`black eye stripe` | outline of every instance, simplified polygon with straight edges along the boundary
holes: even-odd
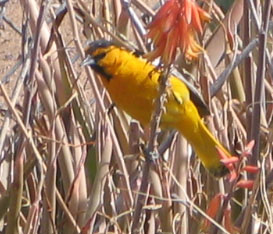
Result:
[[[99,54],[98,54],[94,56],[93,57],[94,61],[95,59],[95,63],[91,65],[92,69],[96,71],[98,73],[104,77],[109,81],[112,77],[112,76],[105,71],[103,67],[104,66],[99,65],[99,61],[105,57],[106,55],[106,53],[104,52]]]
[[[91,66],[96,72],[103,76],[109,81],[111,80],[112,76],[113,75],[108,74],[103,68],[103,67],[97,64],[95,64]]]
[[[94,70],[99,74],[104,77],[109,81],[111,80],[112,76],[113,75],[111,75],[106,72],[105,71],[103,67],[97,64],[93,64],[92,66],[91,64],[92,69]]]

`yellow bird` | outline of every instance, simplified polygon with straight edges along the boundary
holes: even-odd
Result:
[[[150,63],[131,52],[116,45],[112,42],[102,40],[91,42],[86,50],[86,58],[81,65],[89,65],[100,77],[103,84],[109,93],[116,105],[142,124],[147,126],[150,122],[152,114],[154,110],[154,100],[159,96],[159,83],[160,71]],[[230,154],[210,132],[204,124],[198,111],[201,102],[196,99],[186,84],[180,79],[174,76],[169,76],[169,84],[167,88],[167,100],[165,104],[165,110],[162,116],[160,126],[163,128],[177,129],[185,137],[201,160],[204,166],[215,176],[223,176],[227,171],[221,162],[216,147],[217,145],[229,158]]]

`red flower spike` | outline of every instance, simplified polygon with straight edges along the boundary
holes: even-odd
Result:
[[[236,173],[234,163],[238,162],[240,160],[236,157],[228,157],[217,145],[216,147],[217,151],[220,158],[220,160],[225,166],[229,171],[228,177],[230,182],[234,181],[237,177],[237,171]]]
[[[208,22],[212,19],[211,18],[209,14],[201,8],[199,7],[198,6],[198,11],[201,21]]]
[[[191,1],[187,0],[185,0],[184,6],[185,10],[185,15],[187,24],[190,24],[191,23],[192,15],[192,5]]]
[[[230,157],[228,158],[222,159],[220,160],[223,164],[227,165],[225,164],[231,164],[239,162],[239,158],[237,157]]]
[[[234,170],[230,170],[230,173],[228,175],[228,179],[230,183],[235,180],[238,176],[238,175],[234,168],[232,169]]]
[[[172,11],[170,15],[167,16],[167,20],[168,19],[162,26],[162,31],[163,33],[167,33],[171,30],[177,28],[175,27],[177,24],[177,20],[179,13],[179,9],[180,11],[179,7],[175,7]]]
[[[159,37],[160,39],[160,32],[157,30],[150,30],[147,34],[146,36],[150,38],[153,38],[154,42],[155,43],[158,39]]]
[[[166,2],[160,9],[155,16],[153,20],[148,26],[149,30],[150,29],[156,26],[156,25],[161,23],[162,22],[162,18],[166,18],[168,15],[169,13],[170,15],[171,10],[177,7],[177,1],[175,0],[168,0],[170,1],[166,1]]]
[[[180,35],[185,35],[184,38],[180,37],[179,39],[180,43],[179,41],[179,49],[180,47],[181,51],[185,51],[187,50],[187,46],[189,39],[186,40],[186,37],[189,37],[189,35],[187,35],[189,26],[186,24],[184,24],[182,18],[183,18],[182,14],[180,14],[178,22],[178,26],[177,26],[179,30]]]
[[[242,188],[251,189],[253,188],[254,182],[253,180],[240,180],[236,185],[236,187]]]
[[[259,172],[260,168],[256,166],[246,165],[246,166],[241,169],[245,171],[246,171],[246,172],[255,174]]]
[[[242,153],[242,157],[249,157],[247,156],[251,155],[253,147],[254,147],[255,143],[254,139],[253,141],[252,139],[246,146],[244,151]]]
[[[203,49],[196,41],[192,41],[192,42],[189,46],[187,50],[187,52],[185,56],[188,60],[195,59],[197,59],[199,55],[203,50]],[[194,39],[193,38],[193,36],[191,35],[188,37],[191,38],[193,39],[189,39],[189,41]]]
[[[200,33],[203,33],[203,31],[200,18],[198,10],[196,7],[192,7],[192,23],[196,31]]]
[[[224,226],[228,232],[235,234],[235,233],[239,233],[240,229],[233,225],[231,215],[231,209],[226,209],[224,212]]]
[[[166,46],[166,43],[168,39],[167,34],[163,34],[163,35],[158,37],[158,39],[155,43],[155,45],[157,45],[159,47],[164,47],[162,49],[164,50]]]
[[[156,58],[160,56],[164,51],[164,46],[160,46],[160,47],[157,48],[159,49],[150,52],[146,54],[146,57],[152,58]]]
[[[214,218],[216,217],[217,213],[221,206],[221,203],[223,198],[223,194],[219,194],[221,193],[217,194],[211,199],[211,200],[208,206],[206,213],[209,217]],[[205,219],[204,223],[203,224],[203,228],[205,229],[209,228],[210,222],[209,220]]]
[[[149,53],[145,56],[152,60],[160,56],[162,57],[162,61],[166,64],[172,63],[176,56],[177,48],[179,48],[181,52],[188,60],[197,59],[199,54],[203,51],[203,48],[198,44],[194,38],[195,32],[202,33],[203,31],[202,27],[202,23],[210,19],[209,15],[201,8],[197,4],[194,0],[169,0],[163,5],[156,15],[153,20],[148,27],[149,32],[147,34],[147,38],[151,38],[154,44],[155,50],[156,52]]]

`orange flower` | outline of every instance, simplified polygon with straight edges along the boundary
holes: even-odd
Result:
[[[240,180],[241,181],[237,182],[236,186],[240,188],[252,189],[254,184],[254,181],[252,180],[242,180],[244,179]]]
[[[225,166],[229,171],[228,177],[230,182],[234,181],[237,177],[238,175],[235,169],[235,163],[236,163],[240,160],[236,157],[229,157],[218,147],[216,147],[218,154],[220,158],[220,160]]]
[[[256,166],[247,165],[245,166],[241,169],[249,173],[256,174],[260,171],[260,168]]]
[[[210,20],[210,16],[201,8],[197,4],[194,0],[169,0],[164,4],[155,16],[153,20],[148,27],[149,33],[148,31],[147,37],[152,39],[154,44],[155,50],[151,52],[145,56],[152,60],[162,55],[162,60],[165,64],[169,64],[175,59],[177,48],[179,48],[181,52],[189,60],[197,58],[199,53],[203,50],[201,46],[197,43],[194,37],[195,32],[203,33],[202,22]]]
[[[224,198],[224,195],[220,193],[218,193],[212,198],[209,204],[207,209],[206,214],[213,219],[215,218],[218,212],[221,207],[222,202]],[[202,228],[207,231],[210,226],[210,221],[207,219],[206,219],[203,221]]]
[[[242,157],[247,157],[252,154],[252,150],[255,144],[255,141],[253,140],[251,140],[246,146],[242,154]]]
[[[247,171],[245,172],[256,174],[259,172],[260,168],[254,165],[247,165],[243,167],[241,166],[244,159],[250,155],[251,155],[252,150],[255,142],[252,139],[246,146],[243,152],[241,153],[240,157],[229,157],[218,147],[216,147],[220,160],[220,161],[229,171],[228,177],[230,182],[234,181],[234,180],[240,178],[238,177],[242,171]],[[240,180],[242,181],[237,182],[236,186],[238,187],[245,188],[251,188],[253,185],[253,181],[246,181]]]
[[[224,226],[228,232],[229,230],[229,232],[234,234],[236,233],[240,233],[240,229],[233,225],[231,215],[231,209],[229,208],[225,210],[224,213]]]

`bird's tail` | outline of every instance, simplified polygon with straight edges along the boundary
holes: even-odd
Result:
[[[195,125],[195,129],[192,129],[192,131],[189,131],[188,127],[183,124],[180,129],[181,133],[185,136],[193,148],[195,152],[199,157],[203,164],[214,176],[219,177],[224,176],[228,171],[226,167],[220,162],[220,158],[217,149],[217,147],[230,158],[230,154],[221,144],[211,133],[204,124],[200,118]],[[185,127],[188,129],[185,131]]]

